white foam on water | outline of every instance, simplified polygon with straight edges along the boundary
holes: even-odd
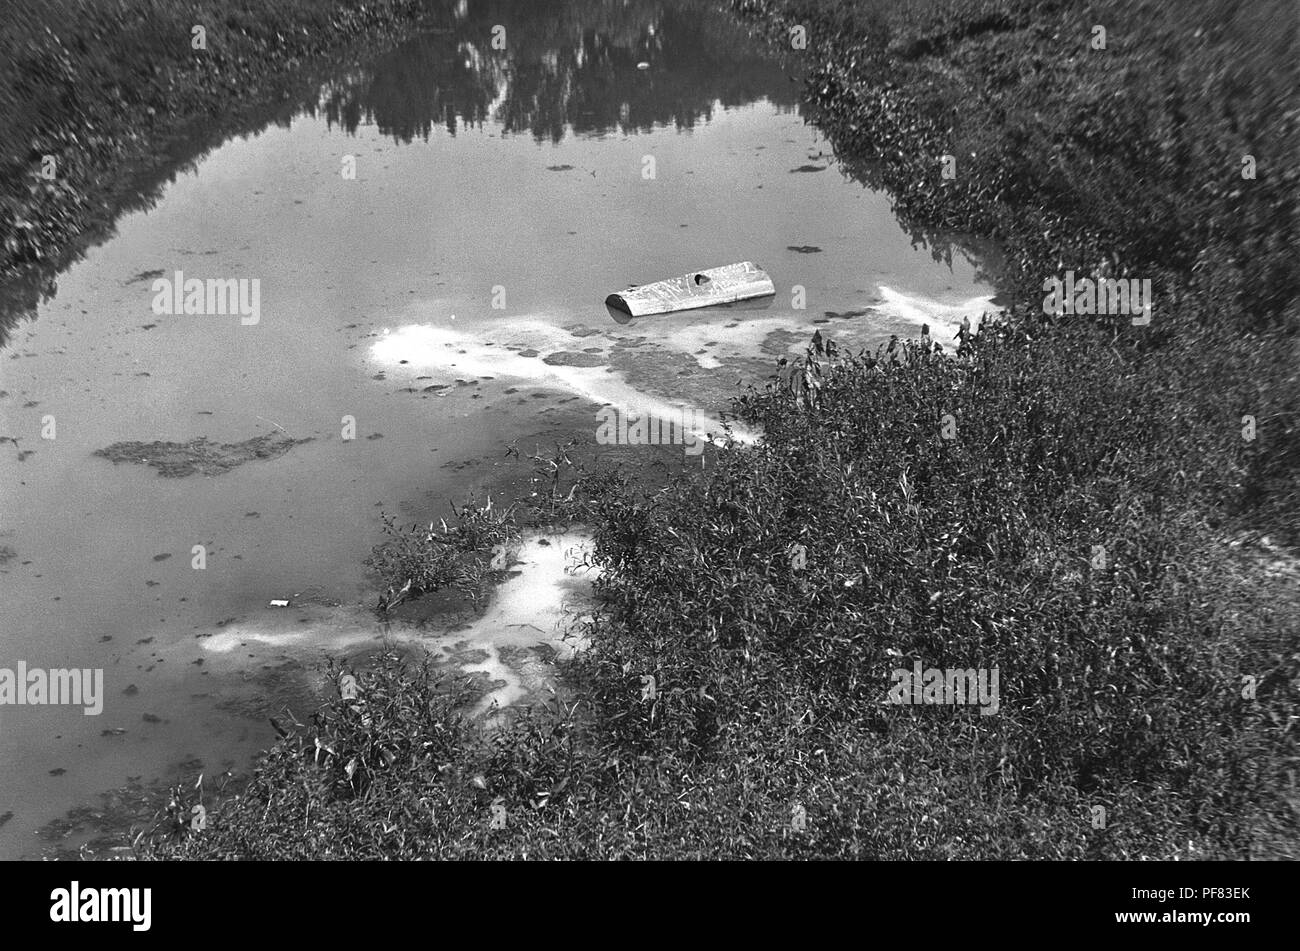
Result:
[[[993,304],[991,296],[981,296],[950,304],[917,295],[908,295],[881,284],[877,289],[883,301],[877,304],[869,305],[869,309],[895,319],[903,320],[918,326],[929,325],[931,337],[941,344],[955,346],[957,333],[960,329],[963,317],[969,319],[971,332],[976,333],[984,315],[1000,313],[1002,309]]]
[[[300,621],[305,609],[276,609],[281,616],[257,616],[232,622],[201,640],[204,651],[216,654],[228,654],[251,645],[280,650],[295,648],[334,651],[346,650],[368,642],[380,640],[385,634],[384,626],[365,610],[353,607],[325,608],[313,606],[305,610],[307,622]],[[396,640],[416,640],[413,632],[407,637],[394,624],[388,633]]]
[[[763,344],[773,332],[791,332],[799,336],[785,349],[787,354],[801,355],[817,329],[847,345],[858,347],[879,339],[882,327],[867,319],[838,321],[829,325],[812,325],[806,311],[775,312],[762,316],[749,316],[743,311],[693,311],[655,325],[653,343],[690,355],[706,370],[722,366],[719,356],[771,360],[771,354],[763,351]],[[909,294],[881,285],[875,302],[867,304],[865,308],[893,320],[929,326],[932,337],[943,344],[954,344],[963,317],[970,320],[972,333],[976,330],[983,314],[1000,311],[987,295],[951,302]]]
[[[478,650],[486,655],[482,661],[456,662],[463,673],[481,672],[502,684],[488,693],[471,712],[480,714],[516,703],[544,684],[549,672],[543,663],[502,659],[501,648],[533,648],[543,643],[551,648],[558,659],[566,659],[585,645],[579,627],[593,604],[592,583],[600,572],[584,564],[591,549],[591,539],[578,532],[550,534],[530,530],[508,548],[510,577],[493,590],[486,612],[468,624],[443,631],[418,628],[398,620],[381,622],[361,606],[332,607],[310,604],[284,609],[263,609],[250,618],[229,623],[201,640],[204,651],[227,656],[254,646],[279,652],[339,652],[387,642],[418,646],[436,656],[448,657]]]
[[[613,366],[582,367],[546,364],[541,358],[549,352],[578,350],[577,340],[561,329],[537,320],[497,321],[478,333],[426,324],[411,324],[384,331],[371,347],[371,358],[388,373],[440,376],[444,382],[476,376],[505,377],[541,387],[548,387],[574,394],[595,403],[644,412],[662,419],[678,419],[680,409],[687,409],[686,418],[694,421],[691,430],[699,439],[720,439],[724,429],[720,419],[691,407],[649,394],[629,384]],[[733,423],[733,437],[744,446],[755,443],[757,435]],[[523,357],[507,348],[512,345],[538,350],[540,357]]]
[[[802,352],[815,328],[811,327],[806,316],[795,314],[756,318],[749,318],[738,315],[726,315],[726,322],[721,322],[717,316],[710,322],[695,321],[676,326],[661,339],[673,349],[691,356],[706,370],[723,366],[717,355],[735,358],[760,358],[770,362],[772,355],[763,353],[762,344],[771,333],[782,331],[793,331],[803,335],[800,340],[789,347],[787,352]],[[728,325],[737,321],[735,326]]]
[[[574,394],[595,403],[666,419],[685,418],[694,422],[689,428],[698,438],[720,443],[723,427],[720,419],[681,402],[666,399],[630,385],[617,363],[636,358],[632,352],[606,352],[607,365],[590,367],[547,364],[543,358],[556,352],[577,352],[597,341],[607,346],[621,336],[613,332],[579,338],[541,317],[525,316],[488,322],[465,321],[461,326],[414,322],[387,329],[371,344],[370,359],[388,374],[433,377],[446,385],[457,379],[490,376]],[[752,317],[742,310],[671,316],[627,329],[629,337],[647,337],[644,346],[691,356],[703,369],[719,369],[727,358],[771,359],[762,346],[772,334],[785,331],[800,335],[785,352],[800,354],[816,328],[802,311]],[[986,295],[950,303],[880,285],[877,300],[866,309],[891,320],[929,326],[932,339],[952,347],[964,317],[975,332],[984,314],[999,310]],[[845,346],[866,346],[881,335],[882,327],[869,319],[841,321],[822,330]],[[754,445],[760,435],[733,421],[732,436],[739,445]],[[537,350],[537,357],[520,356],[518,350]]]
[[[566,638],[573,618],[585,612],[591,603],[591,586],[598,574],[598,570],[585,564],[591,552],[591,540],[575,532],[547,535],[534,532],[525,535],[512,553],[514,575],[496,588],[488,611],[458,637],[502,645],[530,645],[544,640],[565,657],[578,645]]]
[[[543,643],[555,651],[557,659],[567,659],[585,644],[578,623],[592,605],[592,584],[599,571],[585,564],[592,548],[588,537],[571,532],[550,535],[527,533],[509,553],[511,571],[516,573],[495,589],[492,601],[484,615],[456,633],[457,647],[484,651],[488,656],[482,661],[463,664],[464,673],[483,672],[493,681],[504,684],[486,695],[471,711],[476,715],[515,704],[541,684],[537,672],[518,659],[508,664],[501,655],[501,648],[531,648]]]

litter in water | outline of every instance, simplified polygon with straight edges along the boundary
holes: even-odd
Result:
[[[775,287],[767,274],[751,262],[740,263],[694,272],[682,276],[645,285],[634,285],[605,299],[606,305],[634,316],[667,313],[775,295]]]

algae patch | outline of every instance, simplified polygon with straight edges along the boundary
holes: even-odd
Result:
[[[152,466],[164,477],[183,477],[195,474],[208,476],[221,474],[252,460],[277,458],[299,444],[311,441],[310,438],[297,439],[278,433],[262,435],[239,443],[216,444],[203,437],[183,443],[156,441],[147,443],[131,441],[119,442],[95,451],[94,455],[104,457],[116,463],[129,462]]]

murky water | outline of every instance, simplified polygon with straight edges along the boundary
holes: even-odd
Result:
[[[225,144],[179,175],[150,210],[121,219],[115,235],[60,277],[58,294],[12,332],[0,357],[0,437],[0,508],[0,666],[105,668],[105,711],[93,718],[72,707],[0,706],[0,826],[0,857],[37,854],[50,844],[34,832],[101,791],[176,769],[237,767],[274,739],[266,714],[307,696],[321,651],[412,635],[376,624],[363,559],[379,540],[381,510],[410,521],[442,516],[471,489],[491,485],[509,445],[528,450],[596,428],[599,407],[693,414],[701,431],[712,429],[739,381],[763,378],[779,354],[801,350],[814,328],[849,345],[869,346],[926,322],[943,341],[964,315],[979,316],[992,292],[959,255],[949,268],[912,243],[890,214],[888,199],[847,179],[797,110],[797,83],[724,15],[696,2],[458,3],[392,54],[342,71],[294,121]],[[513,657],[552,636],[501,638],[502,625],[524,632],[528,603],[552,623],[545,587],[569,576],[530,540],[523,554],[540,568],[489,609],[490,625],[417,634],[500,682],[499,701],[521,697],[538,672]],[[778,291],[769,302],[616,323],[602,305],[606,295],[627,286],[744,259],[766,268]],[[93,453],[120,441],[238,443],[273,433],[308,440],[273,458],[251,460],[218,474],[168,478],[148,464],[114,463]],[[259,280],[260,317],[155,313],[155,278]],[[494,25],[505,26],[505,50],[491,47]]]

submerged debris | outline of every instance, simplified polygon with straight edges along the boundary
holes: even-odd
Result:
[[[565,366],[588,367],[602,366],[608,363],[607,359],[589,352],[557,351],[544,357],[542,362],[548,365],[557,366]]]
[[[301,443],[309,442],[310,438],[296,439],[280,433],[272,433],[253,438],[240,443],[216,444],[202,437],[184,443],[155,441],[150,443],[129,441],[115,443],[94,453],[116,463],[129,462],[153,466],[163,477],[184,477],[194,474],[219,475],[252,460],[276,458]]]

